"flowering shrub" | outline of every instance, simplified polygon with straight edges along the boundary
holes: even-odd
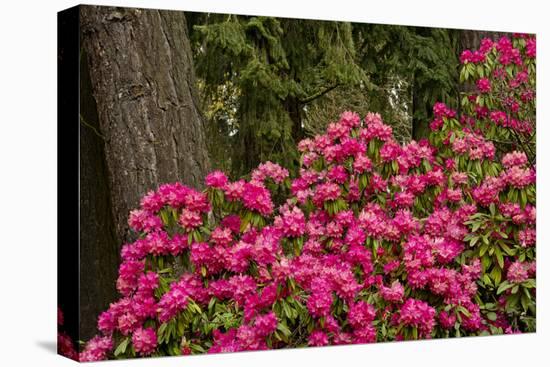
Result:
[[[394,140],[391,127],[383,123],[378,114],[370,113],[363,119],[351,112],[343,112],[339,121],[329,125],[326,134],[299,142],[302,165],[298,177],[290,178],[287,170],[268,161],[252,172],[249,179],[232,182],[219,170],[206,176],[204,192],[176,183],[163,185],[143,197],[140,208],[130,212],[129,225],[140,236],[135,242],[123,245],[117,287],[122,297],[97,319],[100,335],[89,341],[80,356],[81,361],[123,357],[213,353],[278,348],[524,332],[535,331],[535,168],[529,155],[518,146],[497,150],[495,138],[534,132],[534,122],[520,117],[530,106],[534,108],[534,99],[527,98],[512,122],[508,109],[504,120],[492,121],[490,109],[501,108],[502,99],[488,96],[497,85],[507,90],[525,67],[528,80],[534,79],[534,39],[523,37],[494,44],[484,40],[480,50],[462,55],[466,79],[477,76],[478,97],[467,97],[463,117],[439,102],[435,106],[430,139],[401,145]],[[507,69],[513,63],[512,76]]]
[[[536,95],[535,91],[536,75],[536,38],[525,35],[516,34],[513,39],[503,37],[495,43],[489,39],[482,40],[479,50],[473,51],[467,50],[463,52],[460,59],[463,64],[460,76],[461,81],[475,82],[476,91],[463,97],[462,104],[465,113],[461,117],[461,122],[475,129],[482,129],[485,138],[494,142],[505,151],[516,149],[522,149],[532,164],[535,157],[535,109]]]

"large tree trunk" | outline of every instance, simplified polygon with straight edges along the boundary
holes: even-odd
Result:
[[[80,281],[80,337],[89,338],[95,333],[94,317],[100,312],[106,309],[116,296],[115,282],[119,260],[119,242],[116,237],[112,211],[107,169],[105,159],[104,139],[100,132],[95,101],[91,93],[91,87],[86,58],[82,57],[80,63],[80,175],[80,260],[81,264]]]
[[[90,325],[94,325],[97,314],[108,300],[102,299],[101,288],[114,284],[110,258],[115,250],[117,254],[121,244],[132,239],[127,222],[129,211],[137,207],[142,196],[162,183],[178,181],[201,188],[203,178],[209,167],[203,122],[198,106],[191,52],[184,12],[89,6],[81,6],[82,43],[87,58],[92,92],[97,106],[97,135],[94,139],[103,145],[93,150],[94,157],[80,164],[89,166],[80,172],[93,177],[80,181],[83,185],[97,181],[98,186],[90,200],[97,200],[92,206],[99,212],[105,203],[109,203],[111,219],[107,212],[99,225],[81,229],[81,246],[81,294],[91,296],[82,298],[81,303],[81,326],[84,336],[89,336]],[[109,194],[102,195],[101,180],[92,176],[105,174],[100,162],[96,162],[97,156],[103,161],[107,179],[105,186]],[[112,241],[94,241],[94,232],[99,236],[110,236],[110,230],[117,246],[113,249]],[[105,271],[106,275],[102,281],[94,281],[93,277]],[[102,222],[112,219],[112,227]],[[83,123],[94,126],[85,119]]]

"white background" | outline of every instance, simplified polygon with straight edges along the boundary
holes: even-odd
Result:
[[[57,356],[55,352],[56,330],[56,147],[56,12],[77,3],[73,1],[12,1],[2,2],[0,25],[0,140],[0,366],[63,366],[76,363]],[[102,365],[131,366],[279,366],[283,365],[332,366],[381,364],[390,366],[398,364],[431,366],[498,365],[546,365],[550,342],[549,267],[549,167],[550,162],[549,109],[549,18],[545,0],[531,1],[467,1],[463,0],[437,1],[338,0],[334,1],[277,0],[261,1],[228,0],[158,1],[118,1],[96,1],[103,4],[194,10],[398,24],[526,32],[537,32],[538,88],[538,145],[538,241],[538,302],[537,333],[528,335],[488,337],[295,350],[111,362]]]

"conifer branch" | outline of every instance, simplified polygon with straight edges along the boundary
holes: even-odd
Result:
[[[299,101],[300,104],[307,104],[313,101],[314,100],[319,98],[323,96],[333,90],[339,86],[340,86],[340,83],[337,83],[311,96]]]

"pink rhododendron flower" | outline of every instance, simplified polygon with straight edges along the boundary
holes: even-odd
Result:
[[[527,228],[525,229],[520,231],[518,235],[520,243],[522,247],[526,247],[533,246],[536,242],[536,231],[532,228]]]
[[[244,180],[240,180],[235,182],[226,184],[224,188],[224,192],[228,200],[232,201],[237,200],[239,200],[242,196],[245,190],[245,182]]]
[[[117,326],[117,320],[115,316],[112,312],[108,311],[105,311],[100,314],[98,318],[98,329],[103,332],[103,333],[108,334],[113,332]]]
[[[535,58],[536,56],[536,40],[533,38],[531,38],[526,41],[526,55],[531,58]]]
[[[109,337],[104,337],[96,336],[87,342],[85,347],[83,351],[79,354],[79,361],[82,362],[101,361],[107,359],[107,355],[113,348],[113,340]]]
[[[212,172],[206,176],[205,181],[206,186],[219,189],[223,189],[228,182],[228,179],[224,172],[218,171],[214,171]]]
[[[280,184],[289,176],[289,171],[277,164],[268,161],[259,165],[257,169],[252,172],[252,181],[261,182],[265,181],[266,178],[271,178],[275,183]]]
[[[325,346],[329,344],[329,340],[327,334],[319,330],[317,330],[312,332],[309,336],[308,343],[309,346]]]
[[[481,78],[477,80],[476,84],[479,91],[479,92],[483,93],[487,93],[491,91],[491,84],[488,78]]]
[[[348,315],[348,320],[351,325],[355,328],[360,328],[365,326],[369,324],[374,320],[376,313],[374,306],[363,301],[360,301],[351,305]]]
[[[399,302],[403,300],[404,294],[404,288],[399,281],[394,281],[396,282],[392,283],[391,287],[387,287],[383,286],[380,289],[380,294],[385,301],[392,302]]]
[[[450,314],[444,311],[443,311],[439,313],[439,323],[442,327],[446,329],[450,329],[454,327],[455,325],[456,320],[456,316],[454,314]]]
[[[326,290],[320,289],[321,290],[316,290],[308,297],[307,307],[310,313],[314,316],[321,317],[326,316],[330,314],[330,310],[333,300],[330,290]]]
[[[436,313],[434,308],[430,306],[426,302],[410,298],[408,298],[400,309],[399,323],[417,328],[420,333],[425,337],[429,337],[432,330],[435,324],[435,315]]]
[[[256,329],[256,333],[260,336],[264,337],[272,333],[276,330],[277,326],[277,320],[276,316],[273,312],[269,312],[268,314],[261,316],[256,317],[254,324]]]
[[[202,218],[200,214],[200,213],[192,211],[185,209],[184,208],[179,218],[179,222],[185,229],[189,231],[194,229],[202,225]]]
[[[336,184],[331,183],[322,184],[317,186],[313,199],[317,206],[326,201],[335,200],[339,198],[341,193],[340,187]]]
[[[512,283],[519,283],[523,282],[528,279],[528,268],[525,263],[518,261],[516,261],[509,266],[507,274],[507,280]]]
[[[149,355],[154,352],[157,345],[157,334],[153,328],[140,328],[133,332],[132,339],[132,343],[136,352],[141,355]]]
[[[293,237],[298,237],[304,234],[306,225],[305,220],[305,216],[301,209],[294,207],[290,208],[287,206],[283,206],[280,210],[281,215],[275,218],[275,226],[281,229],[286,236]]]
[[[250,183],[246,183],[244,186],[244,191],[242,195],[242,199],[245,206],[249,209],[254,210],[258,212],[263,215],[268,215],[272,213],[273,209],[273,203],[271,199],[271,194],[266,188],[256,184]]]

